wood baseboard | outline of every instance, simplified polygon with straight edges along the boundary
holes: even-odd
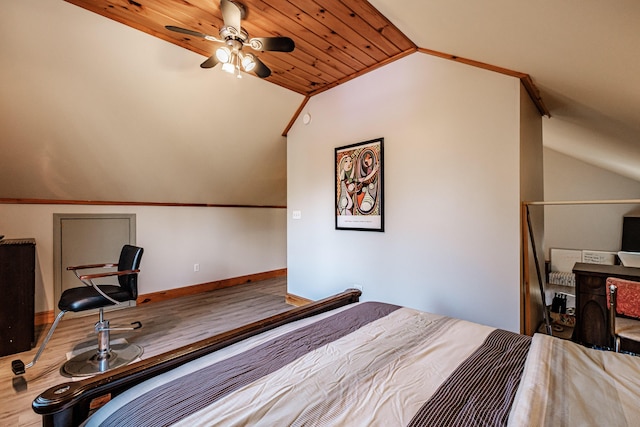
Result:
[[[287,268],[270,271],[221,280],[158,292],[139,295],[136,301],[138,305],[161,301],[200,293],[233,286],[272,278],[286,276],[287,272]],[[35,313],[34,323],[36,326],[50,324],[54,321],[54,310]],[[303,304],[297,304],[289,303],[293,305],[305,305]],[[312,301],[306,300],[305,304]],[[304,299],[297,297],[302,300]]]
[[[284,276],[287,274],[287,268],[276,270],[221,280],[195,285],[158,292],[141,295],[139,295],[136,301],[138,305],[161,301],[200,293],[261,280]]]
[[[45,325],[53,323],[55,315],[53,310],[48,311],[35,313],[34,325],[36,326]]]
[[[293,294],[287,293],[285,296],[285,302],[288,304],[295,306],[303,306],[312,303],[313,301]]]

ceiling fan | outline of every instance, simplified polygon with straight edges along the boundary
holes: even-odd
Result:
[[[241,20],[245,18],[247,12],[243,4],[229,0],[220,0],[220,7],[224,25],[219,31],[219,38],[199,32],[174,26],[164,26],[169,30],[201,38],[221,44],[212,55],[199,66],[203,68],[212,68],[221,62],[223,70],[241,77],[239,73],[241,69],[247,72],[253,72],[262,79],[271,76],[271,70],[257,56],[242,51],[243,47],[247,46],[256,51],[267,51],[290,52],[294,50],[295,46],[294,41],[288,37],[258,37],[249,39],[248,33],[241,26]]]

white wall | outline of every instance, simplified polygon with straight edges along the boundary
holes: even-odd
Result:
[[[521,199],[527,201],[544,199],[544,176],[542,134],[542,119],[539,112],[531,101],[523,86],[521,86],[520,109],[521,117],[521,155],[520,159],[521,175]],[[527,276],[522,290],[525,295],[523,301],[523,317],[522,332],[532,334],[543,319],[543,306],[538,277],[535,265],[534,251],[530,241],[529,234],[527,237],[528,270],[523,266],[523,277]],[[544,242],[544,209],[530,210],[530,221],[532,225],[538,259],[543,260],[544,256],[543,246]],[[544,265],[541,261],[541,276],[544,271]]]
[[[203,70],[198,65],[206,58],[64,1],[36,0],[5,0],[0,20],[0,117],[0,198],[139,202],[227,204],[261,206],[283,206],[286,202],[286,145],[282,132],[304,97],[249,74],[240,81],[219,70]],[[0,204],[0,233],[8,238],[35,237],[37,252],[36,312],[51,310],[57,302],[53,300],[52,213],[135,213],[137,217],[137,243],[146,248],[139,285],[141,294],[287,267],[285,209],[203,208]],[[230,112],[226,99],[243,106],[241,113]],[[264,114],[264,104],[255,101],[255,93],[268,100],[268,114]],[[193,273],[193,263],[200,263],[200,273]],[[232,116],[243,123],[233,126]],[[25,24],[38,30],[25,31]]]
[[[0,232],[7,238],[36,238],[36,283],[35,312],[51,311],[58,302],[54,301],[53,244],[53,213],[136,213],[136,243],[145,249],[139,280],[139,295],[251,274],[286,268],[286,213],[285,209],[265,208],[164,207],[140,206],[101,206],[0,204]],[[114,259],[95,261],[100,262],[117,262],[118,254],[114,254]],[[200,264],[200,271],[195,273],[193,267],[195,263]]]
[[[409,56],[312,98],[304,109],[313,117],[309,126],[297,120],[288,136],[288,208],[287,231],[288,289],[290,293],[312,299],[321,298],[355,284],[363,285],[363,299],[385,301],[458,317],[517,331],[520,327],[520,83],[517,79],[418,53]],[[385,233],[335,230],[334,148],[384,136]],[[302,220],[292,220],[292,210],[302,210]]]
[[[203,69],[198,66],[205,57],[61,0],[3,0],[0,18],[0,128],[0,198],[194,203],[272,206],[284,206],[286,202],[286,140],[281,134],[305,97],[249,74],[240,80],[218,69]]]
[[[640,213],[640,206],[625,204],[603,205],[545,206],[545,246],[546,258],[549,259],[549,248],[583,249],[611,251],[621,250],[622,217],[627,213]],[[607,200],[640,199],[640,182],[586,163],[546,147],[544,153],[545,201]]]

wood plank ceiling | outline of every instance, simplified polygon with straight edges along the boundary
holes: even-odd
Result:
[[[294,40],[296,47],[292,53],[272,52],[262,52],[257,55],[273,72],[266,80],[309,97],[418,50],[416,45],[365,0],[240,0],[246,10],[246,15],[241,24],[251,37],[287,36]],[[166,30],[165,25],[173,25],[218,37],[218,33],[223,24],[219,0],[65,0],[73,4],[203,55],[203,60],[211,56],[219,44],[199,38]]]

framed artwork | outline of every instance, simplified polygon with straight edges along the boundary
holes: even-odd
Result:
[[[335,150],[335,210],[336,216],[335,229],[341,229],[371,231],[384,231],[383,158],[383,146],[384,138],[376,139],[337,148]]]

